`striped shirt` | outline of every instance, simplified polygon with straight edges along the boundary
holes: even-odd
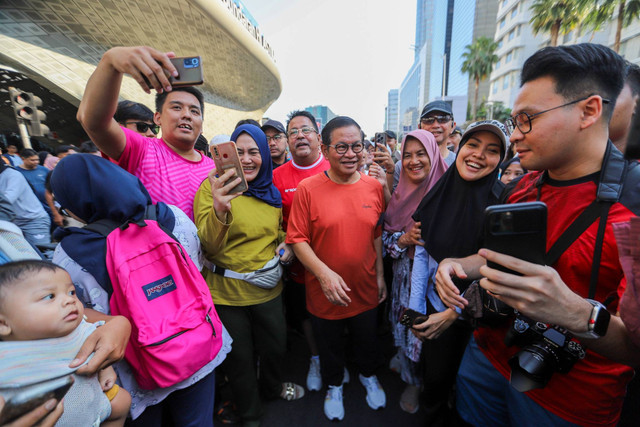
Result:
[[[185,159],[172,150],[162,139],[146,137],[128,129],[122,128],[126,136],[126,146],[117,163],[124,169],[139,178],[149,193],[154,203],[161,202],[177,206],[182,210],[193,220],[193,203],[195,194],[203,180],[207,178],[209,171],[215,168],[214,161],[203,154],[201,160],[196,162]]]

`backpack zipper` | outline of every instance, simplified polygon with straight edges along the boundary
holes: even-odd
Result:
[[[151,347],[160,345],[165,343],[170,340],[175,338],[187,332],[187,330],[184,330],[166,338],[158,342],[146,345],[145,347]]]
[[[212,328],[214,338],[215,337],[217,337],[215,330],[215,328],[210,317],[208,313],[207,314],[205,318],[210,324]]]

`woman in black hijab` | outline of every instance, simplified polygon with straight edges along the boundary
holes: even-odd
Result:
[[[412,219],[420,222],[424,247],[416,246],[411,282],[412,286],[409,308],[429,315],[429,319],[413,328],[412,332],[423,340],[422,355],[424,363],[424,388],[426,396],[427,424],[433,426],[449,424],[451,414],[447,405],[460,361],[471,332],[470,326],[458,320],[458,312],[444,306],[435,290],[435,275],[439,263],[447,258],[468,256],[478,251],[485,207],[496,203],[504,186],[498,179],[499,165],[507,150],[508,141],[505,127],[498,121],[491,120],[472,123],[464,133],[455,162],[440,179],[421,202]],[[460,282],[458,285],[463,291],[469,284]]]

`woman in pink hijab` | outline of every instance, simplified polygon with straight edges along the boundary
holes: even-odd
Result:
[[[439,152],[435,138],[429,131],[415,130],[406,135],[401,144],[402,166],[398,185],[392,196],[385,214],[382,238],[385,251],[393,260],[393,279],[391,293],[390,319],[394,336],[395,345],[399,348],[391,363],[391,368],[400,373],[402,379],[407,385],[400,399],[400,405],[405,412],[414,413],[418,410],[422,378],[418,362],[420,358],[421,342],[404,326],[400,324],[398,320],[404,308],[408,307],[411,287],[411,269],[415,245],[422,245],[420,238],[420,224],[413,221],[412,216],[421,201],[446,170],[447,166]]]

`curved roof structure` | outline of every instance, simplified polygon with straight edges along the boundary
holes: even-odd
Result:
[[[0,3],[0,62],[23,73],[74,105],[78,105],[88,78],[105,51],[114,46],[148,45],[163,51],[173,51],[179,56],[201,55],[205,82],[200,88],[205,94],[206,107],[205,131],[230,132],[228,124],[242,118],[260,118],[262,114],[280,95],[282,84],[270,47],[255,27],[242,14],[232,0],[5,0]],[[119,96],[149,105],[153,110],[153,98],[142,91],[132,78],[125,78]]]

